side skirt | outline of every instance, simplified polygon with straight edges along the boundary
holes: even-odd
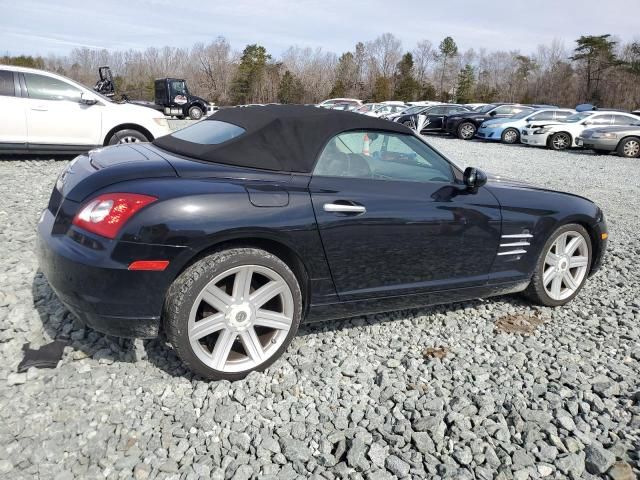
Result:
[[[419,294],[343,302],[319,305],[311,305],[303,323],[309,323],[356,316],[381,313],[410,308],[416,308],[462,301],[521,292],[528,286],[529,280],[492,285],[487,285]]]

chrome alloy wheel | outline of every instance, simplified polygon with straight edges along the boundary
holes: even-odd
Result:
[[[563,233],[553,242],[546,255],[544,263],[544,270],[542,282],[546,292],[553,300],[560,301],[569,297],[577,291],[586,277],[589,260],[589,252],[587,242],[583,235],[575,231],[568,231]]]
[[[192,350],[201,361],[211,368],[226,373],[240,372],[255,368],[267,360],[279,349],[287,337],[292,325],[294,313],[294,300],[292,291],[286,281],[275,271],[267,267],[256,265],[243,265],[228,269],[210,281],[198,295],[190,311],[188,326],[188,335]]]
[[[505,132],[504,137],[504,142],[510,144],[514,143],[516,142],[518,138],[518,134],[515,130],[511,129]]]
[[[120,137],[118,142],[119,144],[138,143],[141,141],[140,139],[130,135]]]
[[[624,156],[631,158],[638,156],[640,152],[640,141],[633,139],[627,141],[624,145],[623,150]]]
[[[552,140],[554,148],[557,150],[562,150],[568,148],[570,145],[570,139],[568,135],[564,133],[554,135]]]
[[[467,123],[462,125],[460,129],[460,134],[463,139],[471,139],[475,133],[475,127],[471,124]]]

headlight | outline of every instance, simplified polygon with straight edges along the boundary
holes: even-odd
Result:
[[[492,129],[500,128],[501,126],[502,125],[488,124],[490,125],[483,124],[481,127],[481,128]]]
[[[547,127],[545,127],[534,131],[533,134],[536,135],[543,134],[547,133],[551,131],[551,128]]]
[[[154,122],[158,125],[162,127],[168,127],[168,123],[167,118],[163,117],[158,117],[160,118],[153,118]]]
[[[595,132],[592,134],[592,138],[599,139],[597,138],[608,139],[617,139],[618,137],[619,136],[615,133],[607,132]]]

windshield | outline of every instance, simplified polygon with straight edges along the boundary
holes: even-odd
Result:
[[[594,112],[579,112],[563,119],[558,120],[564,123],[575,123],[585,119],[594,114],[592,113]]]
[[[487,105],[486,105],[477,110],[477,112],[482,113],[487,113],[497,107],[493,104],[489,104]]]

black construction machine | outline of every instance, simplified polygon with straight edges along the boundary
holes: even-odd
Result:
[[[184,79],[170,78],[155,79],[154,86],[154,103],[140,100],[131,100],[126,93],[121,94],[121,101],[143,105],[161,111],[168,116],[174,116],[178,118],[190,118],[194,120],[199,120],[205,115],[213,113],[214,107],[210,105],[202,98],[191,94]],[[115,98],[115,86],[112,73],[109,66],[102,66],[98,68],[99,79],[94,87],[95,91],[110,98]]]

